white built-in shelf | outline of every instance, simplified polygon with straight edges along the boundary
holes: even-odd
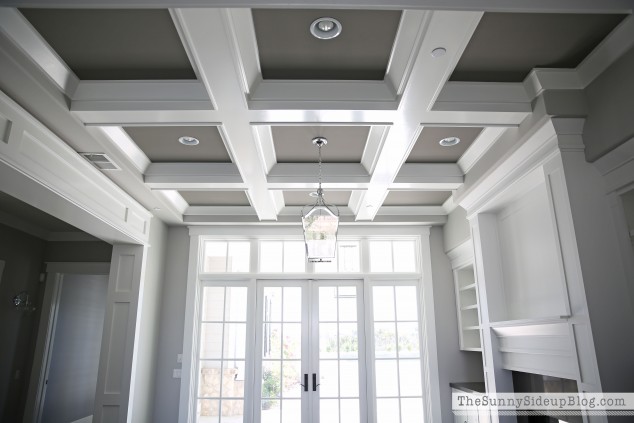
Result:
[[[471,260],[454,268],[454,279],[456,295],[456,301],[458,313],[459,337],[460,349],[466,351],[481,351],[480,324],[480,314],[476,281],[475,280],[473,261]]]
[[[476,309],[478,308],[478,304],[474,304],[470,305],[461,307],[461,310],[469,310]]]
[[[510,320],[502,321],[490,322],[490,327],[494,328],[503,327],[512,327],[525,326],[540,325],[558,323],[566,322],[568,320],[568,316],[553,316],[549,317],[545,317],[525,319]]]

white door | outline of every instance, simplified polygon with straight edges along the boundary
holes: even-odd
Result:
[[[301,422],[354,423],[366,421],[364,328],[363,323],[363,289],[360,281],[260,281],[257,292],[256,351],[255,382],[255,421],[263,423],[297,423]]]

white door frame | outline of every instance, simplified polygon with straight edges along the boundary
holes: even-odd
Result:
[[[49,262],[46,266],[47,276],[45,284],[45,290],[40,317],[39,326],[28,391],[23,423],[38,423],[42,418],[41,414],[44,402],[45,383],[48,375],[58,310],[62,283],[64,274],[108,275],[110,270],[110,263],[104,262],[81,263],[69,262]]]

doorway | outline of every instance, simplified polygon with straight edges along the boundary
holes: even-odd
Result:
[[[423,418],[422,377],[417,281],[324,280],[260,280],[256,282],[203,281],[200,309],[198,368],[197,423],[212,423],[259,422],[264,423],[360,423],[370,422],[421,423]]]

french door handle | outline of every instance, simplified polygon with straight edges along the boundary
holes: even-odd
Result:
[[[304,382],[303,384],[299,384],[304,388],[305,393],[306,392],[308,391],[308,375],[307,373],[303,375],[304,377]]]
[[[317,384],[317,380],[316,373],[313,373],[312,376],[313,387],[313,391],[316,391],[318,386],[321,384]]]

